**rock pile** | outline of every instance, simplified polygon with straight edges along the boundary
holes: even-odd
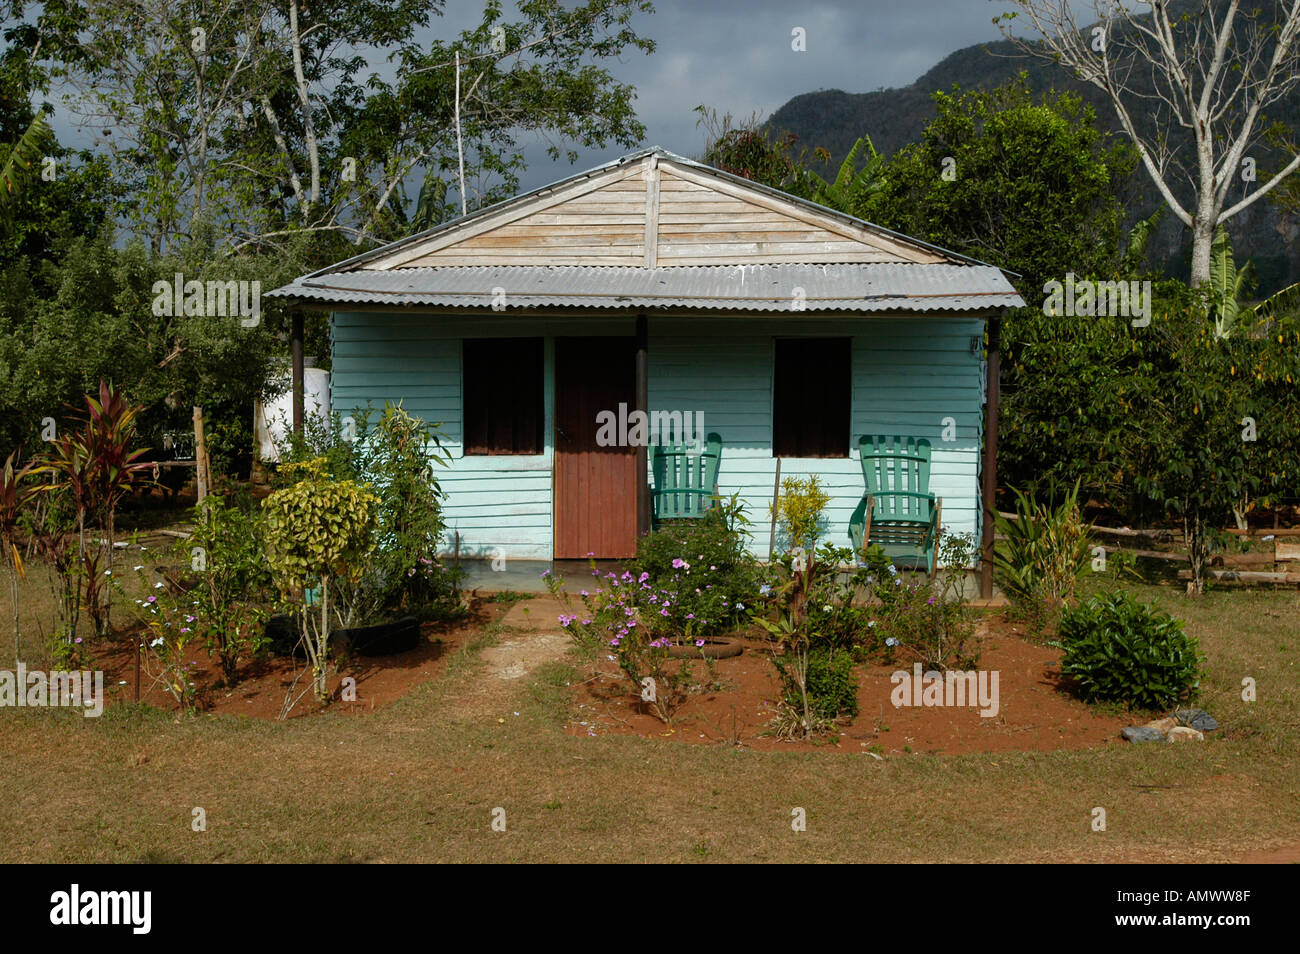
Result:
[[[1205,710],[1196,708],[1177,709],[1172,715],[1154,720],[1142,726],[1133,726],[1124,728],[1121,733],[1122,737],[1131,742],[1173,742],[1204,741],[1204,733],[1216,730],[1219,726],[1216,720]]]

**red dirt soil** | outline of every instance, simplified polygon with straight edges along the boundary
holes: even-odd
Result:
[[[1122,743],[1120,729],[1142,719],[1101,715],[1060,689],[1059,650],[1026,641],[1004,617],[991,616],[982,621],[983,647],[978,668],[999,672],[999,711],[995,717],[982,718],[977,707],[894,707],[890,675],[897,670],[911,671],[910,664],[859,666],[859,716],[837,728],[837,733],[816,742],[782,741],[764,734],[781,695],[779,681],[762,640],[750,638],[742,655],[715,662],[721,690],[691,696],[667,727],[651,713],[613,662],[604,657],[580,689],[576,721],[567,730],[574,735],[630,734],[672,738],[695,744],[736,744],[755,750],[802,750],[835,748],[847,752],[955,754],[973,752],[1079,749]],[[703,664],[695,664],[696,678],[704,678]]]
[[[450,623],[422,623],[420,645],[408,652],[382,657],[357,657],[343,662],[327,681],[334,698],[328,709],[360,715],[387,705],[443,671],[449,657],[488,623],[500,616],[505,608],[475,601],[465,619]],[[240,679],[232,691],[222,687],[219,667],[199,644],[187,647],[186,660],[195,664],[200,712],[277,720],[287,691],[304,663],[287,657],[269,656],[247,662],[240,667]],[[105,690],[110,700],[128,702],[134,699],[135,665],[133,643],[128,637],[107,644],[96,658],[96,665],[105,671]],[[168,712],[179,708],[166,689],[141,672],[141,700]],[[320,711],[310,691],[294,707],[288,718],[297,718]],[[356,702],[342,702],[338,696],[343,677],[356,679]],[[310,672],[298,682],[298,692],[309,687]]]

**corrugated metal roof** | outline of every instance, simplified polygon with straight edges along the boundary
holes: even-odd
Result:
[[[309,275],[268,293],[268,297],[326,304],[374,304],[508,310],[547,308],[653,309],[697,309],[787,313],[792,311],[913,312],[989,310],[1025,305],[1001,270],[989,265],[877,263],[873,264],[762,264],[739,266],[684,266],[655,268],[602,266],[479,266],[403,268],[382,271],[365,269]]]

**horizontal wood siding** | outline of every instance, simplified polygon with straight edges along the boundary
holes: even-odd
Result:
[[[673,175],[668,169],[661,169],[657,261],[660,266],[734,264],[739,261],[754,263],[801,262],[840,263],[901,261],[900,257],[838,233]]]
[[[980,355],[970,353],[970,337],[982,334],[983,320],[963,318],[861,319],[853,322],[800,321],[797,333],[834,336],[853,332],[851,457],[846,459],[782,459],[782,477],[818,474],[832,499],[827,509],[828,542],[847,547],[849,518],[865,490],[855,442],[864,432],[901,434],[927,438],[933,443],[932,491],[943,497],[943,526],[952,533],[978,533],[979,453],[982,430]],[[768,320],[745,321],[743,335],[736,324],[722,320],[650,320],[650,403],[652,410],[703,412],[704,432],[717,431],[724,440],[719,480],[721,494],[739,493],[749,508],[752,551],[766,558],[771,527],[769,513],[776,467],[771,448],[773,337],[796,333],[790,323]],[[945,417],[955,420],[955,440],[943,441]]]
[[[645,244],[646,181],[639,172],[600,188],[448,246],[408,263],[412,265],[643,265]]]
[[[651,318],[649,322],[649,395],[651,410],[702,413],[705,432],[718,431],[724,440],[719,482],[722,493],[739,492],[750,510],[752,551],[767,557],[770,505],[775,465],[771,450],[773,338],[804,334],[852,338],[851,457],[843,459],[784,459],[782,476],[820,475],[830,495],[828,542],[848,546],[848,520],[864,490],[855,441],[863,433],[901,434],[928,438],[933,446],[932,490],[944,498],[943,520],[946,531],[977,533],[981,426],[980,354],[971,354],[971,339],[984,331],[981,318],[774,319],[742,317]],[[410,411],[442,425],[455,461],[439,475],[447,492],[448,525],[462,534],[462,554],[488,557],[498,546],[511,559],[546,559],[552,552],[553,369],[554,337],[565,335],[632,335],[634,319],[468,318],[387,313],[334,315],[332,398],[337,410],[401,399]],[[545,454],[521,457],[464,457],[460,427],[460,337],[543,335],[547,337]],[[955,440],[944,441],[944,417],[956,422]]]

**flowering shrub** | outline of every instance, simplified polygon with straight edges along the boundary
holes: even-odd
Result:
[[[954,535],[945,538],[940,547],[939,561],[945,571],[933,581],[922,578],[907,580],[890,564],[881,574],[877,559],[868,560],[874,591],[880,602],[881,627],[875,628],[883,632],[886,658],[892,661],[896,653],[929,669],[970,669],[978,662],[980,641],[974,636],[975,622],[963,591],[964,574],[969,565],[973,543],[970,535]]]
[[[660,720],[668,724],[684,702],[694,681],[690,658],[671,665],[670,650],[679,645],[705,646],[693,613],[683,612],[674,589],[652,586],[648,571],[635,575],[630,571],[601,573],[592,565],[592,583],[580,593],[582,612],[562,613],[557,620],[578,644],[594,651],[602,651],[615,661],[641,697]],[[562,582],[548,572],[544,575],[552,594],[570,610],[574,605]],[[686,567],[677,569],[684,575]]]
[[[709,510],[703,518],[669,523],[639,540],[637,556],[627,564],[627,569],[637,580],[668,591],[671,597],[671,625],[675,634],[711,636],[734,628],[744,620],[747,606],[753,606],[758,582],[758,567],[746,548],[744,505],[733,499]]]
[[[197,638],[196,627],[198,619],[194,602],[168,594],[162,582],[154,582],[147,596],[136,599],[137,614],[144,624],[146,633],[143,640],[142,666],[155,683],[160,683],[183,710],[193,709],[197,695],[197,688],[193,680],[195,665],[184,660],[186,647]]]

